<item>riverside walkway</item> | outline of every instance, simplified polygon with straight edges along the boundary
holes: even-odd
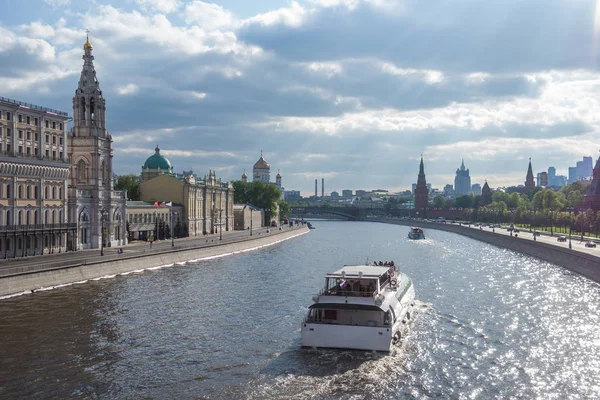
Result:
[[[83,265],[105,261],[114,261],[120,259],[157,254],[166,251],[173,251],[195,248],[211,247],[250,240],[280,233],[282,230],[289,231],[303,225],[292,227],[285,225],[281,228],[254,228],[250,237],[250,230],[240,231],[230,231],[222,232],[222,240],[218,234],[213,234],[201,236],[180,238],[175,239],[172,245],[171,239],[154,242],[151,246],[149,242],[136,241],[124,246],[112,247],[105,247],[103,257],[100,249],[88,249],[59,253],[4,259],[0,260],[0,278],[5,277]],[[123,250],[121,254],[118,249]]]
[[[478,229],[502,235],[517,237],[527,240],[548,244],[562,248],[569,249],[569,234],[553,232],[555,233],[553,235],[544,231],[536,231],[540,234],[534,238],[533,231],[531,231],[519,228],[520,232],[511,234],[505,227],[496,227],[492,228],[487,225],[482,226],[481,229],[472,224],[468,225],[462,222],[460,226],[472,229]],[[595,248],[591,247],[585,247],[585,243],[589,241],[595,242],[593,239],[584,237],[583,241],[581,241],[581,235],[576,236],[571,235],[571,244],[572,250],[588,254],[599,258],[600,263],[600,247]],[[566,242],[559,242],[558,238],[562,236],[566,238]],[[459,225],[455,223],[454,225]]]
[[[600,283],[600,247],[596,248],[585,247],[585,242],[590,241],[590,238],[584,238],[583,242],[580,236],[571,236],[571,248],[569,248],[569,235],[544,233],[540,232],[539,236],[534,236],[533,231],[523,230],[511,236],[509,231],[504,227],[477,226],[466,223],[445,223],[397,218],[371,218],[367,221],[409,226],[418,226],[425,229],[436,229],[463,235],[481,241],[534,257],[563,267],[579,274],[596,282]],[[566,242],[557,242],[560,236],[566,236]]]

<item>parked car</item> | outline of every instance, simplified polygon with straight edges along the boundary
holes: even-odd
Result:
[[[517,233],[521,232],[520,231],[518,228],[514,228],[514,232]]]
[[[559,236],[557,239],[558,242],[566,242],[567,240],[568,239],[564,236]]]
[[[596,243],[592,241],[588,241],[585,243],[585,247],[594,248],[596,247]]]
[[[540,236],[540,232],[538,231],[534,231],[533,234],[535,236]]]

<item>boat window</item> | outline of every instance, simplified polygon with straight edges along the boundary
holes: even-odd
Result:
[[[337,320],[337,310],[329,310],[325,309],[323,315],[323,319],[330,320]]]

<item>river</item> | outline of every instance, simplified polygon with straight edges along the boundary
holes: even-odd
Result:
[[[408,227],[364,222],[314,221],[315,228],[309,234],[254,252],[111,278],[0,300],[0,398],[143,399],[475,399],[594,399],[600,391],[600,286],[559,267],[448,232],[427,230],[425,241],[408,241]],[[368,260],[392,260],[414,280],[418,311],[407,336],[388,354],[357,351],[301,349],[300,324],[314,295],[324,283],[323,275],[344,265]]]

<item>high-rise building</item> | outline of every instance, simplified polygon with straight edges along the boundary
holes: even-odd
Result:
[[[321,197],[325,197],[324,184],[324,178],[322,178],[322,182],[320,183],[322,183],[321,190],[322,188],[321,193]]]
[[[452,185],[450,184],[446,184],[443,190],[444,195],[446,196],[450,196],[454,195],[454,189]]]
[[[113,189],[113,173],[112,162],[113,158],[112,137],[106,129],[106,102],[102,94],[93,63],[94,58],[92,54],[93,48],[88,39],[84,45],[83,65],[78,85],[73,98],[73,128],[68,137],[68,154],[71,161],[71,171],[69,179],[69,194],[68,198],[69,220],[78,223],[76,248],[96,248],[104,246],[115,246],[127,244],[126,217],[126,192]]]
[[[542,172],[537,173],[537,186],[540,187],[548,187],[548,176],[547,172],[544,171]]]
[[[415,212],[419,213],[422,218],[426,218],[427,213],[428,199],[428,193],[429,191],[427,187],[426,178],[424,171],[423,155],[421,157],[418,178],[415,190]]]
[[[525,186],[526,189],[533,189],[535,186],[534,176],[533,174],[531,162],[531,158],[530,157],[529,162],[528,169],[526,177]]]
[[[591,183],[586,193],[583,201],[580,206],[580,211],[584,212],[589,209],[591,209],[595,212],[600,211],[600,159],[599,157],[593,170],[593,178]]]
[[[577,167],[569,167],[568,170],[568,183],[571,184],[577,181]]]
[[[74,225],[67,226],[67,190],[70,165],[67,156],[67,122],[69,118],[67,113],[15,100],[0,98],[0,224],[5,231],[0,238],[0,258],[9,258],[57,252],[72,248],[72,243],[75,232]]]
[[[342,197],[345,198],[351,198],[353,195],[353,191],[348,189],[344,189],[343,191],[342,189]]]
[[[471,190],[471,182],[469,170],[465,168],[464,160],[462,160],[460,168],[456,170],[456,174],[454,182],[454,193],[457,195],[467,195]]]
[[[482,191],[482,188],[480,184],[476,183],[472,185],[471,188],[473,195],[481,195]]]
[[[548,174],[548,186],[552,187],[553,186],[557,186],[555,180],[556,175],[556,171],[555,167],[551,167],[553,166],[549,167],[547,172]]]
[[[318,181],[316,178],[315,180],[314,193],[314,194],[315,199],[318,195]]]

